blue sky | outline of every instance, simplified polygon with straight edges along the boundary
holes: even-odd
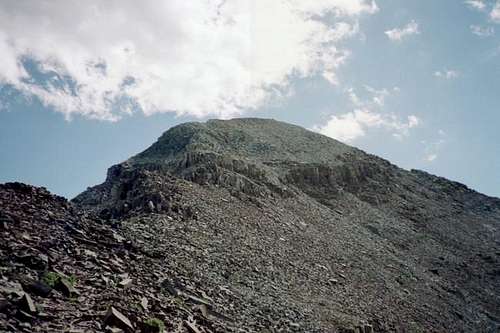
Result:
[[[305,5],[299,1],[208,1],[202,6],[180,1],[159,2],[147,1],[139,13],[133,1],[108,1],[105,6],[98,1],[52,1],[42,5],[37,1],[21,0],[0,5],[0,96],[0,182],[20,181],[46,187],[53,192],[70,197],[104,180],[106,169],[145,149],[170,126],[186,121],[251,116],[273,118],[297,124],[333,137],[387,159],[407,169],[417,168],[461,182],[483,193],[500,197],[500,90],[500,4],[495,1],[422,0],[408,1],[321,0]],[[74,17],[67,19],[68,5],[78,9]]]

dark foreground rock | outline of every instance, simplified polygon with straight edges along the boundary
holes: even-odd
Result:
[[[50,194],[44,189],[17,183],[0,185],[0,205],[3,219],[8,221],[1,231],[0,254],[0,332],[108,332],[121,330],[131,332],[146,330],[141,322],[163,323],[169,331],[185,332],[184,323],[188,322],[204,331],[222,332],[228,327],[223,320],[208,321],[192,303],[189,297],[203,297],[206,289],[200,289],[190,278],[179,275],[171,265],[165,263],[165,259],[152,255],[120,235],[120,228],[80,210],[64,199]],[[173,296],[162,288],[162,280],[182,281],[182,288],[190,289],[182,295]],[[29,252],[36,256],[47,257],[47,266],[32,265],[17,254]]]
[[[405,171],[381,159],[295,126],[259,118],[184,124],[167,131],[151,148],[121,164],[110,168],[106,182],[82,193],[71,203],[42,189],[16,183],[0,185],[0,265],[0,331],[90,332],[120,331],[157,332],[498,332],[500,320],[500,200],[481,195],[460,184],[418,171]],[[31,298],[36,311],[25,300]]]

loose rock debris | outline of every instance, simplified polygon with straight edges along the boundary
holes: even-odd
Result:
[[[185,124],[169,130],[148,150],[109,170],[106,182],[86,191],[70,202],[43,189],[17,183],[0,184],[0,332],[274,332],[496,332],[500,324],[500,246],[500,200],[476,193],[462,185],[418,171],[404,171],[386,161],[298,127],[272,121],[243,119]]]

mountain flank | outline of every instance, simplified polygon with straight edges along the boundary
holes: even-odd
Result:
[[[9,332],[21,331],[102,332],[116,329],[128,332],[465,332],[498,332],[500,325],[500,199],[485,196],[457,183],[416,170],[406,171],[385,160],[297,126],[271,120],[253,118],[187,123],[169,129],[149,149],[109,169],[105,183],[89,188],[71,201],[52,195],[45,190],[18,183],[0,185],[1,270],[0,275],[0,329]]]

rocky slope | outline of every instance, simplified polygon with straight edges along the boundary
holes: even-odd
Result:
[[[125,162],[110,168],[105,182],[86,191],[69,203],[42,190],[15,184],[4,185],[0,190],[5,242],[1,245],[3,296],[0,329],[78,330],[101,331],[114,325],[130,331],[152,331],[151,321],[157,318],[165,324],[166,331],[211,332],[497,332],[500,326],[500,200],[477,193],[460,184],[419,171],[402,170],[384,160],[296,126],[261,118],[184,124],[170,129],[150,148]],[[46,280],[49,272],[61,275],[49,296],[37,295],[29,283]],[[70,277],[78,294],[69,296],[61,282]],[[32,313],[26,307],[26,294],[31,296],[40,309]],[[104,320],[111,306],[130,322],[125,325],[113,312]]]

